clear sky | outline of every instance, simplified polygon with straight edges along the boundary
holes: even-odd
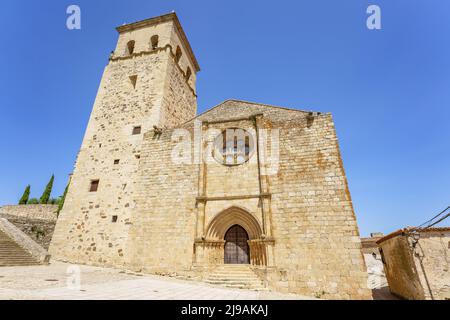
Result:
[[[450,204],[450,1],[437,0],[265,1],[210,1],[129,0],[113,1],[39,1],[7,0],[0,7],[2,38],[0,42],[0,204],[16,204],[27,184],[31,184],[33,197],[39,197],[52,173],[56,175],[53,197],[62,194],[81,142],[104,67],[117,39],[116,26],[176,10],[202,69],[197,82],[199,113],[227,99],[234,98],[301,109],[329,112],[333,114],[356,214],[362,236],[374,231],[389,232],[401,227],[420,224]],[[368,30],[366,26],[366,9],[372,3],[381,7],[382,30]],[[67,30],[66,25],[66,9],[72,3],[81,7],[81,30]]]

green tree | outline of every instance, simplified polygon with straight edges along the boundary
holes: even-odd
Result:
[[[71,179],[69,179],[69,181],[66,186],[63,194],[62,197],[61,197],[58,205],[57,216],[58,217],[60,212],[63,208],[63,207],[68,189]]]
[[[27,204],[28,200],[29,200],[30,190],[30,185],[26,185],[28,186],[26,187],[22,196],[19,201],[19,205],[22,205]]]
[[[53,185],[54,179],[54,175],[52,175],[49,182],[48,183],[40,199],[40,203],[43,204],[47,204],[49,200],[51,193]]]

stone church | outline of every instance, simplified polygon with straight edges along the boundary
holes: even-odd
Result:
[[[349,299],[370,299],[359,233],[331,115],[236,100],[227,100],[197,116],[196,76],[200,68],[175,12],[165,15],[117,27],[118,42],[104,71],[84,138],[78,155],[63,209],[59,217],[49,251],[53,259],[89,265],[110,266],[157,274],[165,274],[217,283],[268,289],[326,298]]]

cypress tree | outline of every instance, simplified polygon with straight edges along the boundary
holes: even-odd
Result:
[[[22,196],[19,201],[19,205],[24,205],[28,203],[30,192],[30,185],[26,185],[28,186],[26,187]]]
[[[54,175],[53,174],[45,189],[40,199],[40,203],[43,204],[47,204],[49,200],[51,193],[53,185],[54,177]]]
[[[63,194],[62,197],[61,197],[58,205],[57,216],[58,217],[60,212],[63,208],[64,203],[70,182],[70,178],[69,181],[66,186]]]

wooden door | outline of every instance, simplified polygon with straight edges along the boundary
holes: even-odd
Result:
[[[233,225],[227,232],[225,236],[224,264],[249,264],[249,247],[247,241],[249,240],[248,235],[244,228],[238,225]]]

